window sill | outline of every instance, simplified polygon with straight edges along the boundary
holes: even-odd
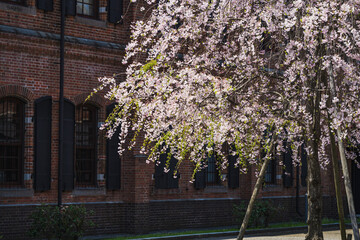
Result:
[[[263,190],[263,192],[279,191],[282,191],[283,188],[282,185],[268,184],[270,185],[265,185],[262,190]]]
[[[73,196],[99,196],[106,195],[106,192],[104,188],[78,188],[73,190],[72,193]]]
[[[11,11],[35,16],[36,14],[36,7],[34,6],[24,6],[16,4],[7,3],[3,2],[0,2],[0,10]]]
[[[108,27],[106,25],[106,22],[101,20],[93,19],[85,17],[77,16],[75,16],[75,22],[96,27],[100,27],[104,28]]]
[[[17,188],[9,188],[5,189],[0,189],[0,197],[32,197],[34,195],[34,191],[33,189]]]
[[[206,186],[204,190],[205,193],[224,193],[228,191],[226,187],[222,185],[215,185],[211,186]]]
[[[160,189],[154,188],[153,193],[153,195],[164,195],[179,194],[181,193],[181,189],[179,188],[162,189]]]

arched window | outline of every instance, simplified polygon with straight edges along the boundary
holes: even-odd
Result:
[[[77,106],[76,110],[75,133],[75,143],[76,149],[75,160],[76,186],[81,187],[96,186],[96,160],[97,152],[96,154],[97,138],[97,110],[95,107],[87,104]]]
[[[12,97],[9,97],[0,99],[0,186],[5,187],[18,186],[22,184],[23,166],[24,122],[24,102],[16,98]]]

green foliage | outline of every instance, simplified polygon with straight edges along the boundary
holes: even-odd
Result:
[[[146,64],[141,67],[141,70],[144,72],[146,72],[153,69],[153,68],[157,63],[157,61],[156,60],[152,60],[146,63]]]
[[[29,231],[29,235],[32,237],[37,237],[49,239],[70,240],[75,240],[82,236],[86,228],[95,225],[92,221],[87,219],[88,216],[93,214],[92,210],[88,212],[84,206],[74,205],[69,205],[60,207],[56,206],[46,205],[41,205],[32,213],[31,218],[33,222]]]
[[[257,200],[259,201],[255,201],[250,219],[249,220],[249,227],[268,227],[270,220],[276,216],[281,210],[282,209],[280,206],[276,207],[274,205],[271,201],[263,200]],[[236,221],[240,226],[242,222],[246,212],[247,206],[246,204],[242,203],[238,205],[234,205],[234,214],[236,218]]]

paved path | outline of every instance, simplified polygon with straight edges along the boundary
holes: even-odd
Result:
[[[245,239],[252,240],[304,240],[305,238],[305,234],[301,233],[299,234],[293,234],[274,236],[263,236],[245,237]],[[341,238],[339,229],[334,231],[324,231],[324,240],[340,240]],[[215,238],[205,238],[208,240],[234,240],[237,238],[231,237],[222,237],[218,238],[214,237]],[[352,230],[347,230],[346,233],[348,234],[352,234]]]

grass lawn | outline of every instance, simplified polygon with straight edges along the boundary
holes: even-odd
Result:
[[[167,232],[148,234],[144,235],[140,235],[125,237],[121,237],[109,239],[106,240],[117,240],[134,239],[141,238],[158,237],[173,236],[184,235],[188,235],[206,233],[227,232],[230,231],[238,231],[238,229],[234,228],[228,228],[224,229],[208,230],[207,231],[203,230],[186,231],[178,232]]]

